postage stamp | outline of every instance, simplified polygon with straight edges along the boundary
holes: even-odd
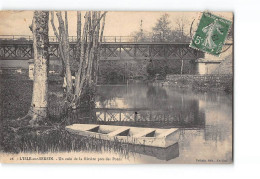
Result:
[[[197,49],[216,56],[219,56],[220,54],[225,41],[228,34],[228,32],[232,24],[232,22],[228,20],[218,16],[214,15],[209,12],[203,12],[197,29],[195,35],[194,35],[190,44],[190,47]]]

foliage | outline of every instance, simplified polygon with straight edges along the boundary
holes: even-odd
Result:
[[[232,93],[233,89],[233,83],[232,79],[233,79],[232,75],[226,75],[222,76],[220,75],[215,78],[219,78],[216,80],[211,79],[213,78],[208,78],[206,77],[202,79],[194,79],[192,82],[192,88],[198,90],[204,91],[217,90],[222,90],[229,94],[230,93]]]
[[[28,80],[28,76],[22,75],[1,75],[0,78],[0,104],[1,120],[2,120],[6,118],[11,119],[9,118],[14,119],[24,115],[27,113],[31,103],[33,82]]]
[[[152,42],[152,35],[154,35],[150,32],[141,30],[140,31],[136,31],[131,34],[131,36],[135,37],[135,41],[140,42]]]
[[[49,100],[50,109],[49,107],[50,118],[46,120],[55,125],[36,127],[32,127],[23,125],[24,121],[15,120],[17,117],[25,115],[27,113],[30,106],[32,91],[32,81],[29,81],[27,77],[15,75],[11,76],[11,75],[6,76],[0,75],[0,107],[1,111],[0,130],[0,148],[1,152],[15,153],[26,152],[36,152],[40,153],[53,152],[87,151],[113,151],[124,155],[128,155],[128,149],[126,145],[117,141],[113,142],[105,141],[93,138],[84,138],[72,135],[65,131],[63,125],[57,125],[57,122],[60,122],[61,117],[53,115],[56,109],[55,106],[61,108],[61,104],[62,96],[59,95],[62,89],[61,84],[51,82],[49,85],[50,89],[49,88],[50,96]],[[95,89],[93,88],[88,90],[84,91],[82,98],[82,103],[87,100],[89,105],[94,105],[94,101],[90,101],[95,93]],[[84,113],[89,112],[85,110]]]
[[[183,31],[177,30],[172,30],[171,35],[171,41],[178,43],[190,42],[191,38],[187,35],[182,32]]]
[[[123,75],[118,73],[114,71],[113,71],[109,73],[106,77],[105,81],[110,83],[111,84],[117,84],[118,82],[122,82],[123,80]]]
[[[35,153],[62,152],[75,152],[86,151],[90,152],[92,151],[97,152],[101,152],[112,151],[116,153],[123,154],[127,156],[129,152],[127,145],[121,142],[117,141],[106,141],[94,138],[82,137],[70,134],[62,127],[53,127],[49,128],[43,127],[39,128],[27,127],[20,128],[15,131],[12,128],[12,124],[8,123],[8,121],[5,121],[5,125],[1,126],[1,132],[0,149],[2,152],[13,153],[31,152]]]
[[[181,60],[151,60],[149,64],[147,66],[147,72],[150,79],[165,79],[166,75],[171,74],[181,74]],[[184,60],[183,63],[183,74],[194,74],[195,70],[195,62],[191,60]]]
[[[187,24],[186,19],[183,18],[179,19],[175,22],[174,22],[177,26],[177,28],[173,29],[171,27],[171,23],[169,15],[166,13],[161,16],[157,21],[151,32],[145,31],[141,28],[139,29],[141,30],[132,33],[132,36],[134,36],[137,42],[175,42],[177,43],[190,42],[191,38],[191,37],[184,32],[184,30]]]
[[[169,16],[168,14],[165,14],[161,16],[158,20],[156,24],[153,28],[153,37],[152,35],[153,41],[163,42],[166,42],[171,40],[171,32]]]
[[[32,91],[32,81],[29,81],[27,77],[19,75],[10,75],[6,76],[0,75],[0,107],[1,111],[0,130],[0,150],[3,152],[13,153],[28,152],[36,152],[43,153],[47,152],[78,151],[110,151],[112,150],[119,153],[127,153],[128,151],[124,144],[116,141],[114,142],[104,141],[92,138],[84,138],[72,135],[65,131],[63,125],[57,125],[57,123],[61,122],[62,116],[55,116],[55,114],[57,107],[62,108],[61,103],[63,98],[60,94],[62,89],[61,84],[50,82],[49,87],[50,96],[49,100],[49,113],[50,115],[47,121],[53,124],[49,126],[33,127],[23,125],[24,121],[15,120],[17,117],[25,115],[27,113],[30,106]],[[95,88],[89,88],[83,92],[82,101],[82,106],[85,100],[88,102],[86,108],[94,106],[93,96],[97,93]],[[89,112],[85,110],[84,113]]]
[[[147,72],[150,79],[155,79],[153,78],[160,79],[164,79],[168,73],[169,69],[167,65],[164,60],[160,60],[162,61],[157,61],[155,62],[151,61],[147,66]]]

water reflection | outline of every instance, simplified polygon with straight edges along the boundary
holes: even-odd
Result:
[[[232,161],[232,95],[228,95],[216,92],[204,93],[196,93],[189,90],[181,90],[168,87],[150,86],[138,84],[127,86],[99,86],[97,90],[96,105],[96,111],[92,122],[104,124],[127,125],[165,128],[176,127],[181,128],[181,134],[178,146],[179,157],[169,160],[169,162],[184,163],[195,163],[196,159],[203,159],[222,160],[226,162]],[[145,157],[139,159],[144,162],[150,161],[154,159]],[[174,154],[174,152],[169,153]]]
[[[180,128],[180,138],[178,143],[178,147],[173,147],[168,153],[164,150],[143,148],[140,146],[131,149],[139,149],[134,153],[140,153],[139,158],[134,161],[145,163],[160,163],[161,160],[167,161],[167,163],[196,163],[196,159],[210,159],[214,161],[220,160],[226,162],[232,162],[232,95],[228,95],[216,92],[204,93],[195,92],[188,90],[183,90],[166,87],[150,86],[138,84],[127,86],[97,86],[96,107],[91,114],[84,109],[78,113],[76,118],[78,123],[91,123],[136,126],[163,128]]]
[[[199,109],[199,101],[195,99],[187,98],[183,94],[179,95],[169,95],[166,89],[159,87],[151,86],[133,85],[131,86],[105,86],[98,88],[97,103],[95,111],[96,122],[103,124],[128,125],[138,126],[155,127],[168,128],[172,127],[185,128],[205,128],[205,118],[204,111]],[[107,89],[108,93],[104,93]]]

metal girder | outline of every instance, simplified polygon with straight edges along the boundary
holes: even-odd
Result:
[[[16,45],[0,45],[0,59],[29,59],[33,56],[33,52],[32,47],[31,45],[20,45],[14,44]]]
[[[127,60],[131,59],[138,60],[146,59],[157,60],[164,59],[189,60],[193,60],[198,59],[204,57],[204,53],[196,50],[189,47],[189,44],[154,43],[146,43],[148,44],[142,43],[102,43],[101,46],[101,60]],[[33,49],[32,44],[26,43],[28,44],[12,44],[0,44],[0,59],[28,59],[33,58]],[[60,54],[59,55],[58,43],[50,43],[50,58],[59,58]],[[70,57],[73,58],[75,57],[75,48],[76,44],[70,44]]]

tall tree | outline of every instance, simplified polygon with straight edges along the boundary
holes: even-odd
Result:
[[[162,15],[158,20],[155,26],[154,28],[153,26],[153,40],[155,41],[166,42],[171,40],[171,32],[169,16],[166,12],[166,14]]]
[[[188,21],[185,17],[181,17],[177,19],[175,23],[176,23],[176,27],[172,32],[172,37],[174,42],[179,42],[183,43],[186,42],[190,42],[191,39],[189,35],[185,33],[185,29],[189,28],[188,27]]]
[[[143,20],[141,20],[140,25],[140,26],[139,30],[132,33],[131,32],[131,36],[133,36],[135,41],[138,42],[148,42],[152,41],[152,33],[148,32],[143,29]]]
[[[75,108],[79,105],[79,101],[83,91],[86,86],[90,86],[95,85],[96,81],[97,64],[100,57],[100,44],[103,37],[103,33],[104,29],[106,12],[100,13],[102,12],[92,11],[86,12],[84,16],[85,22],[84,20],[83,30],[81,30],[81,13],[77,13],[77,42],[76,58],[78,58],[78,64],[75,75],[75,82],[72,81],[71,63],[72,60],[70,56],[69,41],[68,27],[67,12],[62,13],[60,10],[56,14],[59,24],[59,33],[56,29],[54,22],[54,12],[51,12],[51,22],[53,30],[59,42],[59,50],[61,54],[61,58],[65,65],[65,76],[67,84],[66,98],[69,103],[70,107]],[[103,20],[102,27],[100,31],[101,23],[102,18]],[[63,17],[63,13],[64,15],[64,20]]]
[[[33,21],[31,28],[33,35],[33,39],[34,61],[34,75],[33,90],[31,106],[27,115],[21,119],[29,118],[29,124],[33,126],[37,126],[43,124],[48,116],[48,77],[49,55],[48,50],[49,44],[49,40],[48,33],[49,29],[48,27],[49,15],[49,11],[34,11]]]

